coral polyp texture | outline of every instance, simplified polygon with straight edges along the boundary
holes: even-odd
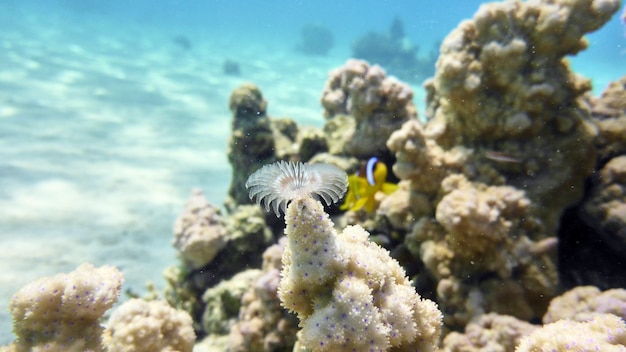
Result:
[[[227,240],[225,225],[218,208],[209,203],[204,196],[201,190],[192,190],[192,194],[185,207],[184,211],[177,219],[174,226],[174,240],[173,245],[178,251],[185,264],[192,269],[197,269],[211,262],[218,253],[225,247]]]
[[[337,138],[330,138],[329,143],[338,145],[336,152],[340,154],[347,154],[360,158],[368,158],[374,155],[379,155],[387,151],[385,144],[390,134],[408,120],[417,118],[417,110],[412,101],[413,93],[408,85],[392,77],[387,76],[384,70],[378,65],[370,66],[366,61],[350,59],[341,67],[331,72],[325,86],[321,100],[324,110],[324,114],[328,120],[326,130]],[[336,128],[331,128],[334,122],[351,127],[341,129],[343,133],[337,136]],[[345,121],[344,115],[350,115],[355,121]]]
[[[335,231],[332,223],[319,202],[309,197],[293,199],[287,209],[285,233],[289,240],[283,256],[283,270],[279,290],[279,296],[284,307],[297,314],[301,325],[300,343],[313,351],[373,351],[406,350],[435,351],[441,329],[441,315],[434,302],[420,298],[410,283],[398,262],[391,258],[387,251],[368,240],[368,233],[359,226],[347,227],[340,235]]]
[[[387,145],[397,158],[392,170],[401,179],[399,196],[409,197],[404,202],[413,216],[402,216],[408,223],[393,225],[408,230],[404,243],[413,255],[421,259],[436,283],[437,300],[445,314],[447,326],[460,328],[476,317],[486,312],[509,314],[524,320],[539,319],[558,290],[557,254],[559,222],[564,211],[582,199],[587,177],[592,174],[596,165],[596,126],[592,123],[587,94],[591,87],[590,81],[574,74],[565,57],[579,52],[587,46],[584,35],[601,27],[618,10],[619,0],[582,0],[512,1],[483,4],[472,19],[464,21],[443,40],[434,78],[426,83],[427,95],[426,124],[410,120],[388,138]]]
[[[103,329],[99,321],[104,314],[118,299],[123,281],[123,275],[117,268],[109,266],[96,268],[86,263],[70,273],[41,278],[21,288],[13,297],[10,303],[10,311],[14,319],[13,330],[18,339],[11,347],[15,351],[102,351],[101,338]]]
[[[184,311],[176,310],[163,301],[147,301],[140,299],[130,299],[115,310],[108,322],[108,326],[103,335],[103,341],[108,351],[123,352],[150,352],[154,351],[191,352],[193,348],[196,336],[193,329],[191,316]]]
[[[343,233],[338,234],[320,202],[313,197],[328,188],[335,190],[336,194],[328,198],[319,196],[327,202],[337,202],[346,190],[347,176],[342,170],[330,165],[320,165],[323,175],[314,177],[315,182],[301,184],[297,179],[307,178],[301,174],[313,172],[307,168],[317,165],[293,164],[280,162],[265,167],[251,175],[247,183],[252,196],[265,201],[268,210],[272,202],[276,212],[279,207],[276,203],[276,192],[283,192],[279,204],[288,204],[285,216],[287,243],[282,256],[282,269],[278,293],[282,305],[290,311],[296,313],[300,321],[299,344],[313,351],[387,351],[393,348],[415,349],[422,351],[435,351],[441,331],[441,314],[433,301],[422,300],[411,285],[399,263],[390,257],[387,251],[368,240],[369,234],[358,225],[346,228]],[[291,186],[304,189],[291,190]]]
[[[552,351],[585,351],[621,352],[626,351],[626,324],[623,319],[611,314],[598,315],[588,321],[578,322],[567,320],[560,320],[554,323],[548,324],[524,337],[514,351],[519,352]]]

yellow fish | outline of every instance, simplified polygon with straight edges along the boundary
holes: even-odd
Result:
[[[339,209],[344,210],[357,211],[363,208],[369,213],[373,212],[376,207],[375,194],[380,191],[388,195],[392,193],[399,187],[395,184],[386,182],[388,171],[386,165],[375,157],[371,157],[365,165],[358,170],[355,174],[348,177],[348,190],[344,202]]]

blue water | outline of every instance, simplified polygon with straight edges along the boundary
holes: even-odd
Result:
[[[162,288],[161,270],[177,263],[171,244],[171,228],[192,187],[201,187],[211,202],[220,206],[231,178],[226,153],[231,116],[227,106],[230,91],[247,80],[259,85],[268,101],[270,116],[291,117],[300,123],[321,127],[324,123],[319,100],[328,71],[343,64],[350,56],[353,43],[369,31],[386,32],[395,17],[404,22],[405,40],[426,54],[464,19],[470,19],[482,1],[473,0],[423,1],[381,1],[325,0],[319,1],[167,0],[0,0],[0,248],[6,251],[0,255],[0,345],[12,340],[6,307],[13,291],[40,276],[71,270],[84,261],[120,266],[126,275],[126,287],[140,293],[149,279]],[[626,42],[624,26],[616,15],[603,29],[589,36],[590,48],[571,60],[575,71],[592,79],[595,94],[599,94],[609,82],[626,74]],[[312,22],[330,29],[335,44],[325,57],[310,57],[294,51],[303,26]],[[227,59],[237,61],[241,67],[241,76],[225,76],[220,65]],[[424,95],[419,82],[410,82],[416,94],[415,103],[423,109]]]

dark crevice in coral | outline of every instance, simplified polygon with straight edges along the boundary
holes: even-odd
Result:
[[[559,277],[562,288],[566,290],[580,285],[592,285],[604,290],[612,288],[626,288],[626,277],[623,272],[626,264],[626,254],[617,252],[606,243],[594,229],[586,224],[579,215],[579,207],[573,207],[565,211],[561,218],[559,233]]]

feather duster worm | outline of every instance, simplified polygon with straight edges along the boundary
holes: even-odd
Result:
[[[347,174],[338,167],[327,164],[312,164],[297,162],[278,161],[278,162],[264,166],[250,175],[245,185],[248,189],[250,198],[258,204],[264,203],[265,209],[269,212],[271,207],[278,218],[280,214],[280,209],[284,213],[287,206],[291,200],[304,197],[314,197],[324,201],[328,205],[338,202],[347,190]]]

